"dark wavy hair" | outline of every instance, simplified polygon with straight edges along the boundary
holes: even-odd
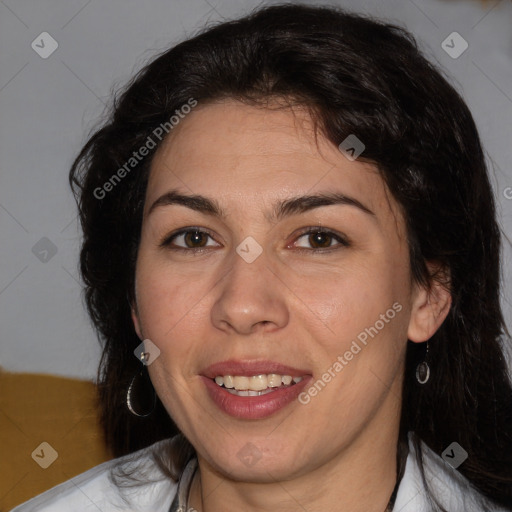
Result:
[[[87,307],[104,349],[97,377],[105,437],[116,457],[177,434],[174,479],[195,451],[180,432],[159,401],[150,419],[132,417],[125,404],[127,386],[140,364],[132,352],[140,343],[130,318],[130,305],[134,298],[134,276],[146,187],[154,149],[100,198],[98,192],[160,126],[193,97],[200,105],[226,98],[265,108],[273,100],[284,100],[286,104],[307,107],[318,131],[336,146],[352,133],[365,143],[364,160],[375,164],[395,200],[401,205],[406,222],[413,280],[428,287],[441,275],[430,275],[425,262],[435,262],[448,271],[452,305],[445,322],[429,341],[431,377],[425,386],[418,386],[413,375],[425,345],[408,342],[398,452],[399,468],[404,468],[408,430],[417,433],[416,448],[425,486],[420,439],[438,454],[455,440],[470,454],[458,470],[484,495],[500,505],[512,505],[512,389],[502,345],[508,334],[500,307],[500,233],[482,147],[474,120],[464,101],[439,70],[423,56],[413,36],[398,25],[331,7],[314,7],[295,3],[261,8],[242,18],[212,26],[155,57],[114,98],[107,120],[93,133],[71,167],[70,182],[77,199],[83,235],[80,260]]]

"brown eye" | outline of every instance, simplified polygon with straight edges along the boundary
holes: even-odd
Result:
[[[172,250],[191,251],[202,249],[217,245],[210,234],[199,229],[183,229],[166,237],[159,245]]]
[[[313,233],[309,234],[309,238],[308,239],[311,245],[315,248],[325,248],[330,247],[332,241],[332,237],[328,234],[323,232],[319,232],[317,233]]]
[[[297,240],[304,240],[304,242],[297,242],[294,245],[300,249],[308,249],[312,251],[319,251],[331,249],[335,249],[350,246],[349,242],[342,236],[331,231],[321,230],[315,228],[302,233]]]
[[[206,233],[198,231],[188,231],[184,236],[184,240],[188,247],[194,248],[197,247],[204,247],[206,244],[208,235]]]

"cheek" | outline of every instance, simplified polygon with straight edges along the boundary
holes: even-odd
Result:
[[[405,270],[401,270],[383,257],[352,265],[347,269],[303,281],[304,287],[296,293],[308,298],[306,302],[308,314],[302,317],[317,346],[315,360],[320,361],[317,367],[326,380],[330,379],[329,372],[336,375],[325,396],[325,403],[336,403],[343,406],[344,410],[355,410],[362,405],[361,398],[365,396],[379,396],[393,380],[401,361],[407,337],[407,315]]]
[[[337,269],[332,267],[324,272],[317,272],[309,274],[305,272],[290,287],[305,306],[304,310],[312,321],[318,323],[328,333],[336,339],[340,336],[346,337],[354,336],[366,327],[373,324],[403,295],[395,284],[396,277],[394,268],[381,261],[368,261],[364,263],[360,262]]]
[[[147,337],[163,341],[177,334],[174,330],[178,326],[181,334],[192,322],[191,321],[202,309],[201,301],[205,298],[211,288],[208,278],[204,273],[193,275],[183,272],[179,273],[169,264],[162,264],[158,261],[146,259],[142,255],[137,270],[137,303],[140,321]]]

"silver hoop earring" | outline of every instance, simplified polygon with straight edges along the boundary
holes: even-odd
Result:
[[[156,405],[156,393],[150,379],[148,371],[146,366],[143,361],[142,369],[136,373],[131,380],[127,391],[126,400],[127,407],[134,416],[141,417],[146,417],[152,414]],[[142,360],[144,359],[144,355],[142,355]]]
[[[428,354],[429,346],[427,340],[426,352],[424,360],[417,365],[416,370],[416,379],[418,383],[423,385],[429,380],[430,376],[430,369],[428,363]]]

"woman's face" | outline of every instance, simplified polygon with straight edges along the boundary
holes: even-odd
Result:
[[[357,446],[367,446],[368,458],[378,444],[397,437],[405,346],[413,320],[416,289],[412,283],[403,217],[373,165],[351,160],[319,134],[316,145],[312,124],[304,111],[270,110],[228,101],[196,107],[171,133],[152,161],[136,270],[136,303],[132,315],[139,336],[154,343],[161,353],[148,368],[155,388],[166,409],[206,463],[220,474],[258,482],[307,474]],[[227,390],[226,386],[265,391],[258,397]]]

